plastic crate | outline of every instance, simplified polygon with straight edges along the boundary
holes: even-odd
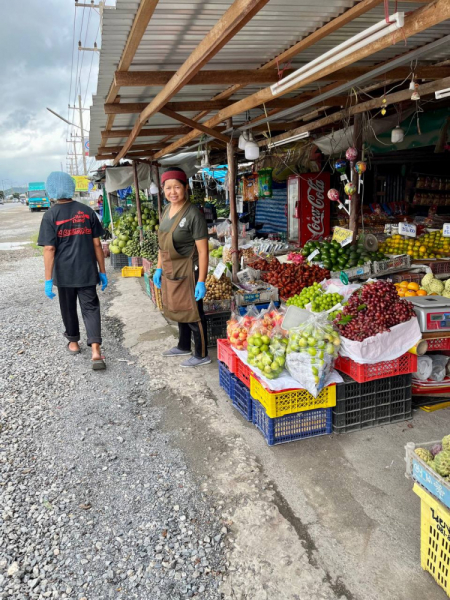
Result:
[[[266,441],[269,446],[321,435],[331,434],[332,430],[332,409],[318,409],[291,414],[276,418],[271,418],[267,415],[263,406],[256,400],[252,398],[252,421],[265,437]]]
[[[217,339],[217,359],[222,362],[227,366],[231,373],[236,374],[236,364],[238,358],[227,339]]]
[[[218,339],[222,339],[226,338],[227,332],[227,322],[231,316],[231,312],[227,312],[207,314],[206,316],[207,326],[207,346],[212,347],[216,346]]]
[[[355,382],[349,376],[344,376],[344,382],[336,385],[336,404],[333,410],[333,433],[344,433],[407,420],[412,418],[412,398],[411,375],[399,375],[362,383]]]
[[[234,387],[232,399],[232,403],[233,405],[247,421],[252,422],[252,400],[249,389],[241,382],[234,376],[232,376],[234,381]]]
[[[151,294],[151,297],[154,304],[160,311],[163,311],[162,296],[162,294],[161,289],[157,288],[154,284],[152,280],[149,278]]]
[[[413,262],[428,266],[432,270],[433,274],[450,274],[450,260],[429,260],[423,259],[425,260],[417,260]]]
[[[250,388],[250,379],[252,372],[249,366],[247,365],[237,356],[236,369],[235,373],[238,379],[248,388]]]
[[[115,269],[121,269],[126,266],[128,266],[128,258],[125,254],[121,253],[117,254],[111,253],[110,257],[111,261],[111,266]]]
[[[421,565],[424,570],[430,573],[435,580],[450,597],[450,545],[449,541],[450,521],[450,511],[419,485],[415,484],[413,490],[421,500],[421,540],[420,545]]]
[[[335,369],[350,376],[351,378],[360,383],[399,375],[403,375],[413,373],[417,371],[417,356],[408,352],[397,359],[371,364],[360,364],[347,357],[338,356],[335,362]]]
[[[266,309],[270,306],[270,303],[263,303],[261,304],[255,304],[256,309],[259,311]],[[240,315],[243,316],[247,313],[248,307],[249,306],[239,306],[241,307],[237,307]],[[274,301],[273,303],[277,308],[281,305],[279,301]]]
[[[410,442],[405,446],[406,455],[405,459],[406,465],[406,476],[412,479],[426,489],[444,505],[450,509],[450,482],[442,477],[415,453],[415,448],[423,448],[429,451],[436,444],[441,443],[441,440],[417,444]]]
[[[153,265],[153,263],[147,259],[143,258],[142,259],[142,265],[144,268],[144,273],[145,273],[149,274],[151,269]]]
[[[139,267],[143,266],[143,259],[140,257],[132,257],[131,260],[131,266],[139,266]]]
[[[405,254],[378,261],[373,261],[372,266],[373,274],[379,276],[388,272],[401,269],[409,268],[411,264],[411,257]]]
[[[144,273],[144,279],[146,292],[148,296],[152,299],[152,296],[150,283],[150,279],[147,273]]]
[[[235,379],[225,364],[218,360],[219,370],[219,384],[225,391],[231,399],[233,399]]]
[[[250,392],[253,398],[259,401],[262,405],[270,418],[276,418],[285,415],[320,408],[329,408],[335,406],[336,402],[336,385],[331,385],[323,388],[316,399],[305,389],[296,389],[274,392],[267,390],[259,380],[252,374],[250,378]]]
[[[122,277],[142,277],[144,273],[143,268],[142,266],[138,267],[139,266],[133,267],[127,266],[122,268]]]
[[[205,313],[221,312],[226,311],[231,311],[231,307],[232,299],[225,299],[223,300],[213,300],[209,302],[203,301],[203,308]]]
[[[420,284],[424,276],[424,273],[413,273],[406,271],[407,272],[396,273],[389,276],[393,283],[400,283],[404,281],[410,282],[414,282]]]
[[[446,351],[450,350],[450,337],[445,338],[429,339],[424,340],[428,343],[428,347],[427,351],[434,351],[441,350]]]

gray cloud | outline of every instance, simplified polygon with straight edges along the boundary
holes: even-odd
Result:
[[[44,180],[51,171],[66,165],[66,148],[67,126],[46,110],[47,105],[67,119],[68,113],[69,91],[71,75],[72,45],[72,32],[75,7],[73,0],[17,0],[8,3],[3,0],[0,10],[0,144],[0,180],[9,179],[21,184],[34,180]],[[86,107],[91,103],[91,95],[95,88],[98,59],[95,55],[88,93],[86,89],[92,53],[85,53],[81,75],[82,98],[86,97]],[[75,41],[77,45],[84,9],[83,45],[87,21],[90,17],[90,23],[87,45],[93,44],[98,25],[98,15],[91,10],[78,8]],[[80,65],[84,55],[75,48],[74,57],[75,67],[78,58]],[[74,91],[72,90],[71,105],[74,100]],[[89,119],[86,111],[85,120]],[[70,121],[74,116],[70,113]]]

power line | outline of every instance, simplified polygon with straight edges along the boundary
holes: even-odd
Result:
[[[86,90],[83,103],[83,107],[85,107],[89,86],[94,57],[95,53],[93,52],[92,54],[91,61],[86,89]],[[96,44],[97,40],[100,28],[100,19],[95,39]]]

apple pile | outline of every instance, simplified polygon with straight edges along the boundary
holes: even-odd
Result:
[[[249,331],[253,325],[255,317],[251,315],[247,315],[239,318],[233,315],[227,323],[227,337],[230,344],[232,346],[238,350],[246,350],[248,344],[247,340]]]

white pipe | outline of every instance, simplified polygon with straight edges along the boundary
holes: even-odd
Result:
[[[396,21],[390,25],[384,20],[369,28],[329,51],[305,65],[275,84],[271,86],[272,95],[277,95],[296,83],[303,80],[324,68],[332,64],[337,62],[341,59],[375,41],[395,31],[404,25],[404,13],[396,13],[391,17]]]
[[[309,132],[302,132],[302,133],[292,136],[291,137],[268,144],[269,148],[286,144],[287,143],[301,139],[309,137]]]

